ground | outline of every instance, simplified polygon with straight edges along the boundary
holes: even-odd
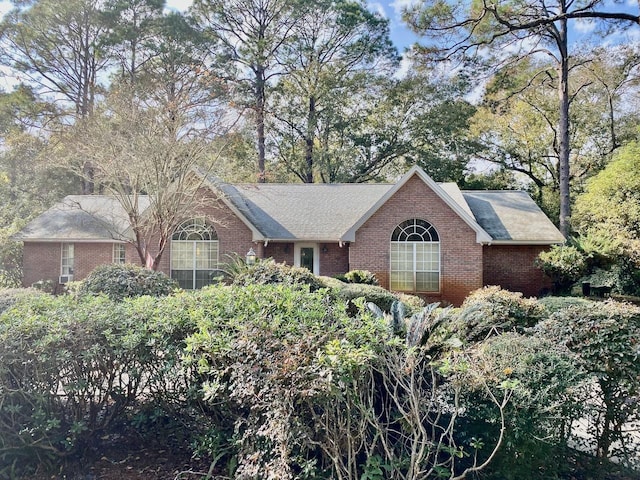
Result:
[[[183,448],[172,451],[155,445],[145,446],[126,440],[119,443],[112,443],[102,447],[100,451],[94,450],[89,452],[80,459],[67,460],[61,463],[57,470],[40,471],[36,475],[32,474],[19,480],[176,480],[192,480],[205,478],[210,466],[210,462],[200,459],[194,459],[189,451]],[[225,477],[215,476],[220,479]]]
[[[19,480],[186,480],[205,479],[210,466],[209,462],[192,458],[190,453],[185,449],[171,451],[155,446],[144,447],[131,442],[113,443],[105,448],[100,453],[96,452],[81,459],[66,462],[55,472],[50,471],[24,477]],[[626,471],[615,465],[599,465],[590,458],[576,452],[571,461],[575,470],[559,480],[638,480],[638,473]],[[232,478],[218,473],[210,480],[228,480]]]

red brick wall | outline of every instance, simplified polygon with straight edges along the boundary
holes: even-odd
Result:
[[[551,288],[552,284],[550,279],[539,269],[535,267],[534,262],[540,252],[549,249],[544,246],[521,246],[493,245],[484,247],[484,285],[500,285],[502,288],[516,292],[522,292],[526,297],[537,296]]]
[[[476,243],[476,233],[418,177],[414,176],[367,221],[356,233],[356,241],[350,245],[350,269],[365,269],[375,273],[381,285],[385,288],[389,288],[390,254],[390,241],[392,232],[399,223],[414,218],[420,218],[432,224],[436,229],[440,239],[441,257],[441,289],[439,293],[423,295],[429,300],[441,301],[457,305],[461,304],[470,291],[481,287],[483,277],[482,246]]]
[[[272,258],[278,263],[284,263],[288,265],[294,265],[294,243],[269,243],[265,249],[264,247],[264,258]]]
[[[61,265],[61,243],[32,242],[25,242],[23,253],[23,285],[27,287],[40,280],[48,280],[57,284],[60,273]]]
[[[350,270],[349,265],[349,246],[343,244],[342,248],[338,243],[319,244],[320,260],[320,275],[325,276],[334,276],[338,274],[343,274]],[[326,248],[326,252],[322,251]]]
[[[319,243],[318,248],[320,259],[320,275],[325,276],[332,276],[345,273],[349,270],[349,248],[346,244],[340,247],[338,243]],[[294,243],[269,243],[264,252],[264,258],[273,258],[276,262],[290,265],[294,265]]]
[[[225,263],[228,259],[227,255],[237,253],[243,257],[252,246],[259,257],[264,257],[264,248],[262,243],[253,244],[252,239],[252,232],[222,201],[212,198],[210,193],[203,192],[201,197],[206,198],[193,217],[204,216],[213,224],[219,239],[219,263]],[[24,267],[23,285],[28,286],[39,280],[50,280],[57,283],[60,274],[61,262],[61,243],[53,242],[25,242],[23,263]],[[112,262],[113,256],[113,243],[90,243],[74,242],[75,265],[74,270],[74,280],[80,280],[86,277],[96,266]],[[171,249],[169,244],[163,253],[160,263],[159,270],[169,274]],[[126,262],[141,265],[142,263],[133,245],[126,245]],[[290,261],[293,263],[293,253]]]

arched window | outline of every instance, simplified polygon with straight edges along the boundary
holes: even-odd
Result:
[[[412,219],[399,224],[394,230],[391,237],[391,247],[390,262],[391,266],[390,285],[391,290],[419,292],[438,292],[440,288],[440,243],[438,233],[430,223],[420,219]]]
[[[214,228],[202,219],[192,219],[183,223],[175,230],[171,242],[171,275],[183,289],[196,289],[211,284],[218,268],[218,238]]]

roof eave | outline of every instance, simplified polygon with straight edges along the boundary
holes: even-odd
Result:
[[[557,245],[563,244],[567,241],[564,239],[560,240],[560,239],[546,240],[494,240],[486,244],[490,246],[493,245],[520,245],[524,246],[529,245],[538,245],[540,246]]]
[[[130,243],[132,240],[122,240],[111,238],[107,238],[89,239],[85,237],[53,238],[22,238],[12,237],[13,240],[17,241],[21,241],[27,243],[119,243],[117,244]]]
[[[252,242],[269,241],[273,241],[273,239],[266,238],[264,234],[245,216],[216,184],[209,179],[209,176],[194,169],[194,172],[202,178],[205,185],[219,194],[218,197],[252,232]]]

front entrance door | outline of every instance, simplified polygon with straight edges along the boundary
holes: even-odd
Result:
[[[319,272],[319,253],[317,244],[305,243],[300,243],[295,245],[294,256],[294,266],[306,268],[318,276]]]

